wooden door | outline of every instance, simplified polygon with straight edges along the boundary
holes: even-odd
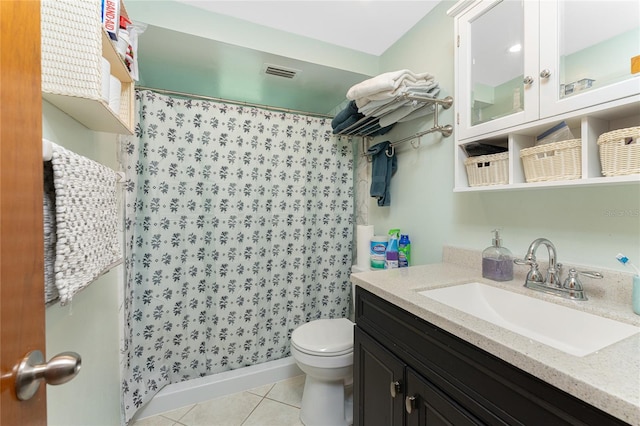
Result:
[[[46,425],[46,392],[43,384],[34,397],[27,401],[19,402],[14,391],[14,376],[16,366],[27,353],[33,350],[45,351],[45,329],[43,280],[42,155],[42,111],[40,53],[40,1],[0,0],[0,424],[4,426]]]

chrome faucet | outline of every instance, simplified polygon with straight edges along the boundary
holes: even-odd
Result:
[[[531,243],[526,254],[525,259],[515,259],[514,263],[521,265],[530,265],[531,268],[526,277],[524,286],[531,289],[575,300],[588,300],[581,283],[578,279],[578,273],[593,278],[603,278],[601,273],[590,271],[578,271],[572,268],[569,272],[569,277],[561,284],[561,271],[562,265],[557,262],[557,253],[555,247],[552,242],[545,238],[538,238]],[[545,245],[547,249],[549,257],[549,264],[546,275],[544,278],[538,267],[536,252],[540,245]]]

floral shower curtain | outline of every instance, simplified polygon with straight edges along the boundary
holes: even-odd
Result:
[[[123,413],[125,423],[165,385],[289,356],[289,335],[300,324],[318,318],[348,317],[350,306],[350,266],[352,262],[353,216],[353,156],[351,144],[332,137],[330,123],[324,119],[215,102],[175,98],[148,91],[135,93],[139,119],[135,136],[121,138],[121,154],[127,177],[125,230],[126,242],[125,335],[123,341]]]

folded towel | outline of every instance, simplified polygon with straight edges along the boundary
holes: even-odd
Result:
[[[376,120],[361,129],[357,133],[359,134],[372,137],[383,135],[389,132],[395,125],[395,123],[388,126],[382,127],[380,125]]]
[[[416,109],[406,116],[398,120],[398,122],[405,122],[413,120],[433,113],[435,109],[435,105],[434,104],[431,104],[424,106],[421,108]]]
[[[112,170],[98,163],[67,150],[52,143],[53,153],[52,158],[53,178],[55,190],[56,226],[57,238],[54,267],[55,281],[61,305],[68,303],[77,292],[85,288],[113,264],[121,260],[122,256],[119,231],[119,216],[117,206],[117,185],[118,175]]]
[[[407,104],[412,101],[395,97],[384,96],[384,99],[368,101],[368,99],[362,98],[355,101],[357,106],[359,102],[366,103],[358,108],[359,112],[365,115],[380,116],[402,106]],[[435,99],[440,91],[439,83],[435,82],[431,82],[429,85],[407,87],[401,94],[404,95],[415,95],[423,97],[433,98]]]
[[[350,101],[345,108],[336,115],[332,120],[331,125],[334,129],[339,125],[348,119],[352,116],[359,113],[358,109],[354,101]]]
[[[365,105],[359,108],[359,112],[367,116],[371,116],[378,117],[396,109],[412,101],[404,99],[399,100],[391,99],[383,99],[385,100],[370,101]]]
[[[333,134],[339,133],[353,125],[365,116],[357,111],[358,109],[354,101],[350,101],[346,107],[335,116],[331,123],[333,130]]]
[[[396,97],[393,98],[371,101],[358,110],[367,116],[380,117],[379,121],[380,127],[385,127],[401,121],[407,121],[432,113],[434,109],[433,104],[429,107],[425,107],[426,103]],[[438,83],[435,82],[427,87],[417,88],[413,88],[404,93],[408,95],[414,95],[426,98],[431,98],[435,99],[440,90]],[[408,116],[412,117],[407,119]]]
[[[380,126],[387,126],[396,123],[416,110],[421,108],[426,104],[420,104],[416,105],[411,104],[405,105],[381,117],[379,121]]]
[[[55,277],[54,270],[56,246],[56,227],[55,210],[56,212],[53,172],[51,162],[47,161],[42,163],[44,168],[43,173],[44,178],[43,195],[43,213],[44,235],[44,277],[45,303],[51,303],[59,297],[57,288],[55,284]]]
[[[393,91],[399,88],[403,83],[408,84],[415,84],[421,82],[425,82],[435,78],[428,73],[422,73],[416,74],[406,69],[384,73],[355,85],[350,88],[347,93],[347,99],[354,100],[361,98],[366,98],[376,93],[387,91]]]
[[[369,102],[379,100],[391,100],[404,94],[416,92],[422,95],[434,87],[434,81],[420,81],[416,82],[402,82],[396,89],[372,93],[364,97],[358,98],[356,100],[356,105],[360,108],[368,104]]]
[[[380,118],[378,123],[382,126],[386,126],[400,122],[406,122],[431,114],[435,111],[435,104],[433,104],[422,102],[420,102],[415,104],[407,105]]]
[[[390,157],[386,154],[390,144],[389,140],[370,147],[366,153],[372,157],[372,174],[370,192],[371,197],[377,198],[377,202],[378,206],[389,206],[391,199],[389,189],[391,178],[397,170],[397,160],[395,153]]]
[[[346,119],[333,128],[333,134],[337,134],[347,129],[357,123],[360,119],[364,118],[364,115],[357,113],[355,114],[350,116]]]

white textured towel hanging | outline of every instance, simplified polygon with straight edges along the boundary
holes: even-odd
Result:
[[[55,213],[56,239],[54,268],[55,282],[61,304],[67,304],[76,293],[87,286],[112,265],[120,261],[122,254],[118,229],[117,190],[118,174],[109,168],[52,143],[52,157],[53,183],[55,190]]]

